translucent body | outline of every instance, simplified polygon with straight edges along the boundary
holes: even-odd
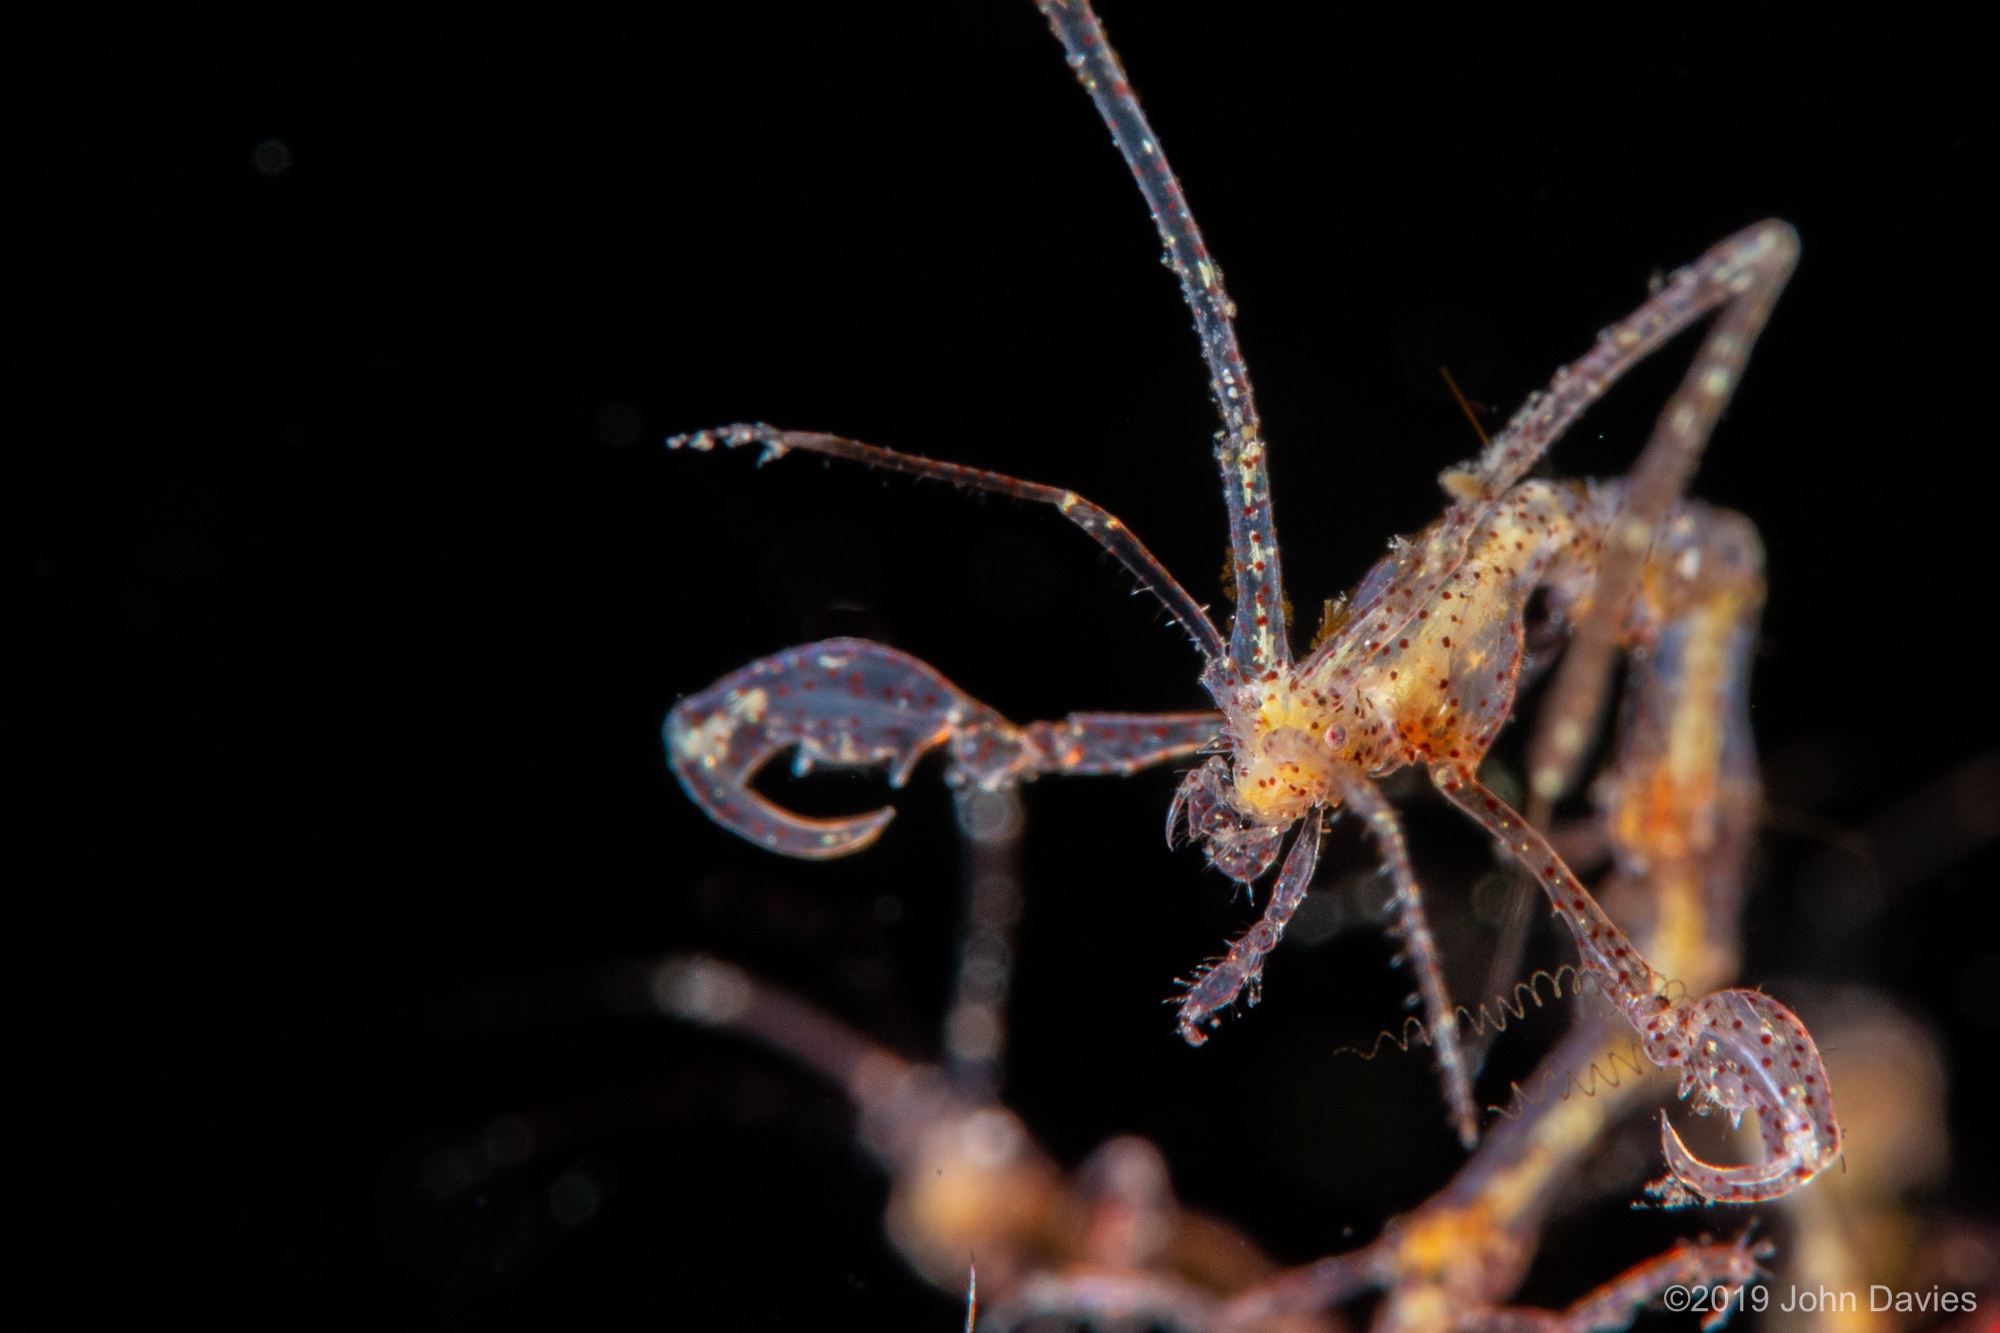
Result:
[[[1043,0],[1041,6],[1143,191],[1193,314],[1224,427],[1218,447],[1238,604],[1226,642],[1202,609],[1119,520],[1073,492],[825,435],[744,424],[674,438],[669,447],[758,446],[765,462],[793,451],[815,452],[1051,505],[1121,561],[1167,607],[1206,659],[1201,678],[1221,715],[1090,715],[1018,728],[904,653],[851,639],[811,645],[754,663],[679,705],[666,721],[669,757],[688,792],[717,821],[777,852],[817,858],[857,851],[881,832],[889,811],[830,821],[791,816],[748,788],[750,776],[781,749],[797,746],[796,764],[886,765],[898,785],[926,749],[949,746],[948,779],[991,787],[1051,772],[1128,772],[1215,746],[1228,751],[1191,771],[1169,811],[1169,839],[1183,825],[1227,876],[1248,884],[1267,870],[1299,827],[1263,919],[1188,985],[1177,1022],[1191,1044],[1246,989],[1254,1002],[1263,963],[1309,885],[1325,818],[1343,807],[1362,815],[1396,889],[1397,928],[1411,960],[1455,1125],[1468,1148],[1478,1139],[1469,1073],[1397,816],[1373,780],[1415,764],[1534,876],[1575,938],[1582,967],[1634,1026],[1650,1059],[1683,1071],[1683,1086],[1735,1115],[1749,1109],[1763,1124],[1768,1159],[1760,1167],[1705,1167],[1665,1128],[1667,1161],[1684,1188],[1711,1199],[1750,1200],[1785,1192],[1831,1162],[1840,1142],[1816,1052],[1783,1006],[1752,992],[1724,992],[1693,1003],[1674,995],[1538,832],[1476,779],[1478,765],[1514,707],[1529,596],[1545,589],[1554,615],[1574,619],[1588,668],[1550,699],[1549,711],[1573,729],[1594,715],[1615,650],[1652,656],[1653,670],[1721,702],[1740,697],[1742,646],[1762,597],[1757,567],[1730,561],[1705,509],[1673,505],[1797,256],[1797,238],[1783,222],[1763,222],[1727,239],[1679,273],[1524,405],[1479,457],[1440,478],[1453,503],[1415,542],[1398,542],[1346,602],[1344,619],[1314,652],[1295,664],[1287,638],[1267,457],[1221,277],[1097,20],[1083,0]],[[1522,480],[1544,451],[1627,370],[1702,316],[1720,312],[1628,482],[1594,486]],[[1715,799],[1673,787],[1675,769],[1708,742],[1672,737],[1657,769],[1670,801]],[[1706,724],[1712,744],[1748,753],[1747,720],[1719,710]],[[1698,835],[1701,811],[1677,806],[1663,814],[1683,839]],[[1782,1035],[1801,1059],[1762,1065],[1758,1048]],[[1700,570],[1710,545],[1733,578],[1704,582]],[[1735,695],[1713,693],[1714,671],[1736,671]],[[1631,816],[1645,823],[1649,793],[1632,789]],[[1580,754],[1583,741],[1563,730],[1554,751]]]
[[[1748,728],[1747,681],[1754,627],[1762,599],[1761,552],[1748,522],[1735,515],[1687,504],[1669,520],[1620,629],[1629,639],[1624,715],[1610,766],[1594,785],[1599,807],[1592,834],[1616,860],[1610,883],[1629,929],[1659,970],[1699,993],[1722,983],[1735,971],[1743,869],[1762,806]],[[1233,1301],[1224,1326],[1247,1327],[1274,1316],[1322,1311],[1375,1287],[1386,1293],[1371,1319],[1376,1333],[1439,1333],[1467,1328],[1580,1330],[1619,1327],[1670,1284],[1739,1286],[1751,1280],[1766,1249],[1741,1236],[1734,1245],[1683,1245],[1644,1263],[1559,1313],[1505,1305],[1527,1274],[1552,1210],[1574,1200],[1579,1177],[1620,1123],[1665,1101],[1672,1088],[1649,1076],[1630,1024],[1620,1016],[1586,1017],[1545,1059],[1511,1109],[1447,1186],[1366,1246],[1292,1269]],[[1519,1002],[1495,1014],[1481,1006],[1480,1022],[1503,1026]],[[1670,1175],[1654,1189],[1677,1200],[1687,1188]],[[1719,1301],[1709,1327],[1734,1307]]]
[[[1277,678],[1238,686],[1227,692],[1237,807],[1260,823],[1291,823],[1308,809],[1341,800],[1339,772],[1377,777],[1407,765],[1456,760],[1475,767],[1511,713],[1523,650],[1522,613],[1533,590],[1548,588],[1553,611],[1565,614],[1589,590],[1605,528],[1616,509],[1619,489],[1534,481],[1517,486],[1468,537],[1465,558],[1425,603],[1349,626],[1329,647],[1363,635],[1358,652],[1324,654]],[[1400,542],[1360,585],[1353,602],[1389,601],[1408,546]]]
[[[997,1329],[1041,1319],[1115,1318],[1237,1333],[1346,1326],[1319,1322],[1327,1311],[1373,1289],[1384,1293],[1371,1321],[1378,1333],[1446,1333],[1465,1329],[1581,1333],[1621,1328],[1671,1286],[1740,1289],[1757,1278],[1767,1249],[1744,1234],[1731,1243],[1681,1242],[1556,1311],[1507,1304],[1533,1260],[1546,1219],[1610,1129],[1666,1092],[1624,1057],[1632,1038],[1623,1020],[1586,1020],[1546,1058],[1533,1100],[1499,1126],[1445,1188],[1363,1248],[1281,1272],[1266,1271],[1249,1242],[1177,1207],[1156,1153],[1138,1140],[1115,1140],[1090,1158],[1067,1189],[1016,1118],[994,1104],[972,1105],[811,1007],[712,960],[672,960],[661,971],[661,1002],[686,1019],[725,1024],[787,1052],[846,1088],[862,1107],[863,1143],[891,1174],[889,1232],[898,1249],[941,1290],[957,1291],[965,1252],[985,1255]],[[1740,517],[1689,504],[1673,517],[1625,623],[1634,638],[1621,734],[1609,772],[1599,781],[1600,817],[1635,931],[1664,971],[1704,988],[1733,971],[1741,870],[1759,802],[1747,724],[1748,649],[1762,592],[1756,536]],[[1213,975],[1254,967],[1275,940],[1264,924],[1247,933]],[[1273,897],[1288,902],[1304,840],[1294,847]],[[1713,1328],[1740,1305],[1717,1298],[1703,1327]],[[1583,1095],[1551,1095],[1572,1085],[1584,1070]]]

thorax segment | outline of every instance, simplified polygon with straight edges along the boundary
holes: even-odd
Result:
[[[1493,741],[1512,706],[1522,660],[1525,606],[1535,589],[1548,589],[1552,615],[1580,611],[1591,591],[1606,528],[1618,504],[1620,486],[1535,480],[1516,485],[1471,536],[1464,558],[1426,600],[1390,608],[1342,631],[1353,641],[1322,660],[1359,665],[1294,672],[1242,690],[1229,714],[1237,745],[1237,793],[1244,813],[1257,817],[1291,816],[1326,799],[1335,766],[1378,775],[1407,764],[1452,761],[1476,763]],[[1374,602],[1375,586],[1395,578],[1403,553],[1425,542],[1422,538],[1400,546],[1374,568],[1352,598],[1356,605]]]

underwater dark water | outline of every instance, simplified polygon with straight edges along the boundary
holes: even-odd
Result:
[[[910,1276],[880,1232],[883,1183],[853,1149],[845,1101],[770,1055],[639,1012],[633,970],[671,949],[711,949],[794,986],[906,1055],[934,1054],[959,904],[951,802],[926,765],[878,848],[826,866],[776,861],[705,822],[663,765],[658,725],[674,700],[761,654],[832,633],[866,634],[918,654],[1012,718],[1202,706],[1193,653],[1115,567],[1053,515],[811,461],[668,455],[666,434],[743,419],[832,432],[1075,488],[1120,515],[1203,600],[1219,601],[1224,544],[1204,375],[1181,301],[1111,142],[1028,4],[736,8],[597,15],[291,8],[255,17],[68,18],[25,83],[27,360],[5,470],[14,612],[16,1170],[29,1231],[14,1265],[29,1312],[200,1308],[215,1325],[950,1327],[955,1303]],[[2000,993],[1992,784],[1965,766],[2000,743],[1991,702],[1993,260],[1982,199],[1995,148],[1964,32],[1906,26],[1512,29],[1499,18],[1356,24],[1276,6],[1111,5],[1103,15],[1229,278],[1272,446],[1277,522],[1300,620],[1443,506],[1434,476],[1477,446],[1433,371],[1444,362],[1496,423],[1668,270],[1764,215],[1796,224],[1805,254],[1693,489],[1754,519],[1768,548],[1770,592],[1752,699],[1774,807],[1746,916],[1748,985],[1875,987],[1936,1033],[1949,1068],[1953,1170],[1922,1203],[1991,1221],[2000,1178],[1990,1112]],[[1191,1052],[1159,1001],[1248,917],[1217,877],[1159,837],[1172,774],[1033,787],[1007,1101],[1066,1166],[1114,1132],[1153,1137],[1185,1199],[1232,1218],[1289,1262],[1338,1250],[1437,1189],[1461,1160],[1423,1058],[1331,1055],[1400,1021],[1403,990],[1378,932],[1347,930],[1278,954],[1261,1007]],[[1555,1305],[1713,1220],[1624,1212],[1625,1193],[1559,1218],[1525,1295]],[[1473,898],[1485,847],[1418,784],[1409,823],[1457,987],[1476,988],[1493,938]],[[1616,475],[1685,364],[1685,342],[1634,375],[1554,453],[1561,475]],[[878,779],[772,780],[765,789],[816,810],[880,804]],[[1561,1030],[1560,1008],[1505,1040],[1489,1101]],[[1329,842],[1323,884],[1371,865],[1347,830]],[[1854,829],[1875,831],[1878,863],[1840,861]]]

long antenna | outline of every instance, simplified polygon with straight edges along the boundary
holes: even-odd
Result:
[[[1291,665],[1283,589],[1271,504],[1268,469],[1258,415],[1233,324],[1235,310],[1174,175],[1117,58],[1087,0],[1038,0],[1038,5],[1065,49],[1070,66],[1096,105],[1149,206],[1166,251],[1166,261],[1180,279],[1209,368],[1211,385],[1225,428],[1217,450],[1229,518],[1232,561],[1238,599],[1229,648],[1238,666],[1258,675]]]

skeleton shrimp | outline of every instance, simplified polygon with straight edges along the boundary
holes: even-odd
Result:
[[[1020,728],[907,654],[860,639],[830,639],[759,660],[678,703],[664,725],[669,761],[690,797],[721,825],[779,854],[819,859],[857,852],[879,835],[894,811],[812,820],[782,810],[747,785],[764,762],[795,748],[794,769],[887,765],[892,786],[902,786],[925,751],[947,747],[947,781],[992,789],[1051,773],[1120,773],[1200,756],[1168,809],[1169,842],[1183,829],[1229,879],[1251,886],[1286,852],[1261,920],[1193,979],[1179,1001],[1178,1030],[1194,1046],[1241,994],[1256,1002],[1264,963],[1311,883],[1326,820],[1344,807],[1362,818],[1393,885],[1396,926],[1413,969],[1454,1124],[1468,1148],[1478,1138],[1470,1076],[1397,813],[1376,782],[1413,764],[1536,879],[1575,939],[1583,971],[1636,1029],[1644,1052],[1711,1107],[1759,1118],[1765,1162],[1724,1168],[1697,1161],[1666,1123],[1662,1150],[1680,1186],[1709,1201],[1746,1202],[1776,1197],[1809,1180],[1837,1156],[1841,1139],[1817,1050],[1792,1012],[1758,991],[1727,990],[1690,1000],[1644,960],[1535,827],[1477,779],[1478,766],[1512,711],[1523,662],[1525,607],[1538,590],[1582,644],[1606,646],[1579,670],[1566,670],[1548,709],[1563,725],[1532,774],[1539,797],[1559,791],[1594,719],[1612,650],[1668,643],[1738,589],[1696,595],[1701,567],[1729,524],[1678,497],[1797,258],[1796,234],[1771,220],[1730,236],[1666,282],[1527,402],[1476,459],[1442,473],[1447,512],[1415,540],[1397,540],[1351,596],[1331,605],[1319,644],[1301,661],[1292,657],[1262,428],[1233,327],[1234,309],[1172,171],[1087,0],[1040,0],[1039,4],[1141,189],[1191,309],[1224,425],[1218,443],[1237,602],[1226,642],[1206,612],[1117,518],[1071,491],[822,434],[740,424],[671,438],[669,448],[759,447],[763,463],[798,450],[1055,506],[1155,594],[1197,647],[1215,713],[1079,715]],[[1529,468],[1619,377],[1708,314],[1717,315],[1629,479],[1604,484],[1524,480]]]

